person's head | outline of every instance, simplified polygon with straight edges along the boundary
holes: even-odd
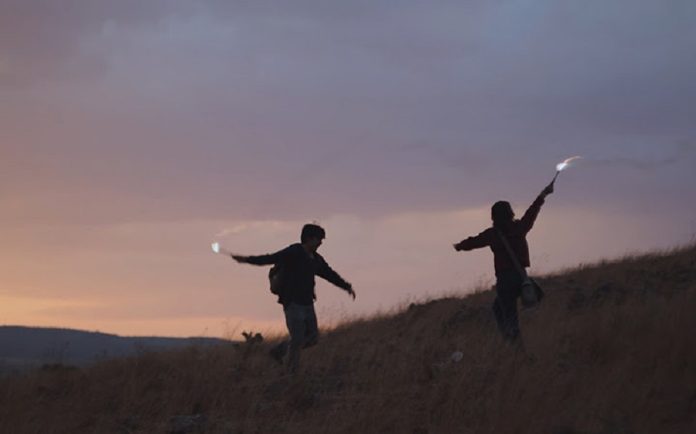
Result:
[[[515,215],[509,202],[505,201],[498,201],[492,206],[491,211],[491,216],[493,223],[493,227],[499,227],[504,226],[508,224],[513,221]]]
[[[324,229],[318,225],[314,224],[307,224],[302,228],[301,237],[301,243],[313,251],[316,251],[321,244],[326,235]]]

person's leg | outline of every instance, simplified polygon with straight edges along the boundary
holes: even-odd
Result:
[[[284,357],[288,354],[287,353],[290,345],[292,333],[292,329],[294,326],[291,319],[290,314],[287,309],[288,306],[284,306],[283,308],[285,320],[289,335],[287,339],[280,342],[269,350],[269,355],[275,360],[282,365]]]
[[[521,279],[516,272],[505,272],[497,275],[496,291],[497,295],[498,311],[495,315],[504,338],[511,342],[515,342],[520,336],[517,302],[519,294],[519,287],[521,283]]]
[[[306,327],[305,312],[304,306],[303,306],[292,303],[284,308],[286,323],[290,337],[288,365],[288,371],[294,374],[299,364],[300,352],[305,342]]]
[[[319,334],[318,323],[315,310],[313,305],[306,310],[305,323],[306,327],[304,349],[315,345],[318,343]]]
[[[506,323],[504,314],[500,299],[497,295],[492,306],[492,310],[500,333],[504,336],[506,328],[505,325]]]

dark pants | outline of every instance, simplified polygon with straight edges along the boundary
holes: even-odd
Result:
[[[288,370],[294,373],[299,365],[300,351],[305,348],[315,345],[318,341],[319,333],[316,315],[313,304],[308,306],[291,303],[284,307],[284,312],[290,340],[280,343],[275,350],[282,357],[289,349]]]
[[[496,298],[493,304],[493,310],[497,323],[499,329],[505,339],[511,342],[517,341],[520,335],[517,304],[517,300],[520,295],[520,291],[522,279],[518,272],[514,270],[508,270],[500,272],[496,276]]]

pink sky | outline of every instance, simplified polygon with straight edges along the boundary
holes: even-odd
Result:
[[[391,2],[286,2],[155,1],[6,1],[0,2],[0,192],[2,235],[0,246],[0,324],[70,327],[131,335],[230,336],[242,329],[282,330],[282,312],[267,290],[266,269],[240,265],[209,251],[215,238],[232,251],[247,254],[269,253],[297,241],[302,224],[316,220],[329,232],[321,253],[355,288],[359,298],[353,303],[339,290],[320,280],[317,307],[322,324],[396,308],[411,300],[454,292],[462,294],[493,282],[491,252],[454,253],[451,244],[488,227],[490,204],[506,198],[520,215],[553,175],[555,163],[574,154],[586,157],[562,175],[530,236],[533,272],[544,273],[586,262],[690,242],[696,232],[696,137],[694,27],[696,8],[692,3],[615,0],[569,5],[547,0],[535,2],[404,2],[396,9]]]

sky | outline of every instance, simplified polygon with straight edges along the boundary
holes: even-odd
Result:
[[[451,245],[488,227],[492,202],[509,199],[519,216],[554,175],[556,163],[576,154],[584,158],[561,174],[529,237],[533,274],[549,273],[586,263],[693,242],[696,232],[696,3],[689,0],[622,0],[582,1],[533,0],[354,1],[0,0],[0,324],[65,327],[130,335],[237,337],[243,329],[275,334],[283,330],[282,310],[268,291],[266,269],[240,264],[211,252],[211,241],[240,254],[268,254],[298,241],[302,224],[318,221],[328,233],[320,252],[356,288],[356,302],[325,281],[318,281],[317,311],[322,325],[396,309],[412,301],[487,288],[494,282],[491,251],[455,252]]]

